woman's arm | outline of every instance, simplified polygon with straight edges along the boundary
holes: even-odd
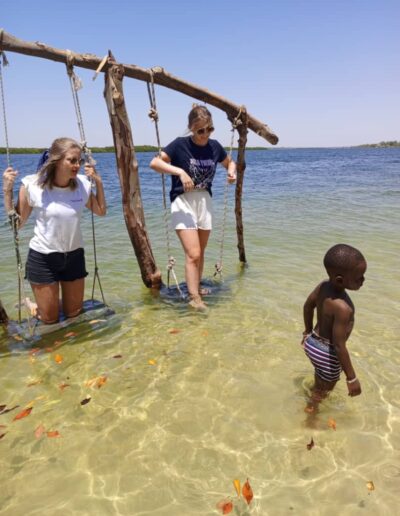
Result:
[[[94,166],[89,164],[85,164],[85,171],[86,175],[89,179],[93,179],[96,186],[96,192],[95,196],[91,191],[86,207],[93,211],[96,215],[103,216],[105,215],[107,210],[103,184],[101,178],[98,174]]]
[[[8,214],[15,210],[18,215],[18,227],[21,228],[27,220],[32,212],[32,208],[29,204],[25,186],[21,186],[18,197],[17,205],[14,208],[13,195],[13,188],[18,172],[11,167],[8,167],[3,174],[3,183],[4,203],[5,209]]]
[[[194,184],[192,178],[181,168],[172,165],[169,156],[165,152],[161,152],[161,156],[154,157],[150,163],[150,167],[157,172],[162,173],[178,176],[182,183],[185,191],[189,191],[194,189]]]
[[[227,156],[221,163],[227,170],[227,178],[229,183],[234,183],[236,180],[236,164],[234,160],[229,156]]]

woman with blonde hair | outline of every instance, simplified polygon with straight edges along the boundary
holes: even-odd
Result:
[[[209,137],[214,130],[211,113],[205,106],[195,105],[190,112],[188,118],[188,128],[191,134],[184,137],[178,137],[163,149],[160,156],[154,157],[149,166],[159,173],[170,174],[172,178],[170,192],[172,225],[180,239],[185,255],[185,274],[191,307],[200,308],[206,307],[201,297],[204,293],[200,287],[204,264],[204,255],[212,227],[212,183],[216,170],[217,164],[221,163],[227,170],[227,178],[230,183],[236,182],[236,165],[218,141]]]
[[[17,204],[15,208],[18,218],[18,224],[21,228],[33,212],[35,221],[34,236],[30,241],[26,267],[26,278],[30,282],[37,306],[37,316],[43,323],[50,324],[57,322],[59,318],[59,296],[61,292],[63,314],[67,317],[74,317],[80,313],[83,305],[84,287],[84,279],[87,275],[80,222],[83,210],[85,206],[101,217],[106,214],[106,205],[102,181],[95,168],[92,164],[85,163],[85,176],[78,173],[83,162],[81,144],[70,138],[58,138],[52,144],[49,150],[44,152],[40,160],[37,173],[23,177],[19,192]],[[13,198],[13,188],[18,172],[9,166],[3,174],[3,185],[5,209],[8,213],[14,209]],[[96,186],[96,193],[91,192],[91,178]]]

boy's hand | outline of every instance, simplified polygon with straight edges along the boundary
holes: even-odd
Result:
[[[351,383],[347,383],[348,391],[348,395],[352,397],[356,396],[361,394],[361,386],[359,380],[355,380],[357,381]]]

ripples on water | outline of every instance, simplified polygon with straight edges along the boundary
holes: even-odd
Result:
[[[246,249],[249,264],[244,270],[238,265],[232,209],[229,213],[224,256],[224,283],[215,287],[207,314],[191,313],[181,301],[152,296],[143,285],[123,221],[118,180],[113,155],[97,155],[98,165],[104,178],[109,209],[107,217],[96,221],[100,273],[107,301],[117,313],[110,321],[93,327],[84,322],[73,329],[78,336],[65,338],[66,330],[33,343],[44,350],[32,358],[27,344],[0,336],[0,403],[21,408],[0,416],[0,472],[1,483],[0,514],[102,514],[178,516],[216,514],[216,502],[231,495],[238,510],[232,514],[271,515],[395,514],[399,505],[400,456],[398,382],[400,368],[399,319],[399,149],[278,149],[265,152],[248,152],[243,204]],[[325,276],[321,261],[328,247],[342,241],[360,248],[369,262],[365,286],[351,295],[356,306],[356,325],[348,346],[363,389],[362,396],[349,400],[343,380],[322,407],[314,429],[306,426],[304,411],[306,393],[312,383],[312,370],[298,344],[302,333],[302,305],[310,290]],[[138,155],[146,220],[157,263],[165,271],[166,253],[162,209],[161,179],[147,168],[151,155]],[[14,250],[7,225],[0,227],[1,252],[0,299],[15,318],[16,284]],[[214,187],[217,224],[207,255],[206,275],[211,278],[219,251],[217,242],[223,189],[221,174]],[[236,500],[232,480],[249,478],[256,496],[248,513]],[[12,161],[22,174],[31,172],[36,156],[15,156]],[[90,247],[90,218],[84,219],[88,266],[92,271],[93,262]],[[37,426],[60,431],[60,438],[34,437]],[[182,253],[173,235],[173,255],[178,259],[177,276],[183,278]],[[33,400],[31,416],[12,423],[14,415]],[[86,385],[87,380],[105,374],[108,382],[100,389]],[[20,232],[24,260],[33,225]],[[57,340],[64,342],[55,352],[44,351]],[[328,417],[336,419],[337,431],[327,427]],[[369,493],[365,482],[373,480],[376,490]],[[312,436],[316,446],[309,452],[306,447]],[[89,394],[92,400],[82,407],[79,403]],[[55,353],[62,355],[62,363],[55,362]],[[59,385],[64,382],[70,386],[61,391]],[[87,296],[92,285],[89,275]]]

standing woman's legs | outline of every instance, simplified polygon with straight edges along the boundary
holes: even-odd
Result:
[[[83,305],[85,278],[81,278],[71,281],[61,281],[62,298],[62,302],[63,312],[66,317],[73,317],[79,314],[82,310]]]
[[[199,274],[199,283],[201,280],[203,275],[204,263],[205,250],[207,246],[211,231],[212,230],[204,230],[200,229],[199,228],[198,233],[200,248],[200,253]]]
[[[54,282],[49,284],[39,284],[31,283],[31,287],[34,295],[37,306],[37,316],[44,324],[51,324],[57,322],[59,318],[59,282]]]
[[[180,230],[175,230],[181,242],[185,255],[185,276],[189,294],[193,297],[198,297],[199,295],[200,272],[201,256],[201,248],[199,235],[199,231],[195,229],[184,229]]]

